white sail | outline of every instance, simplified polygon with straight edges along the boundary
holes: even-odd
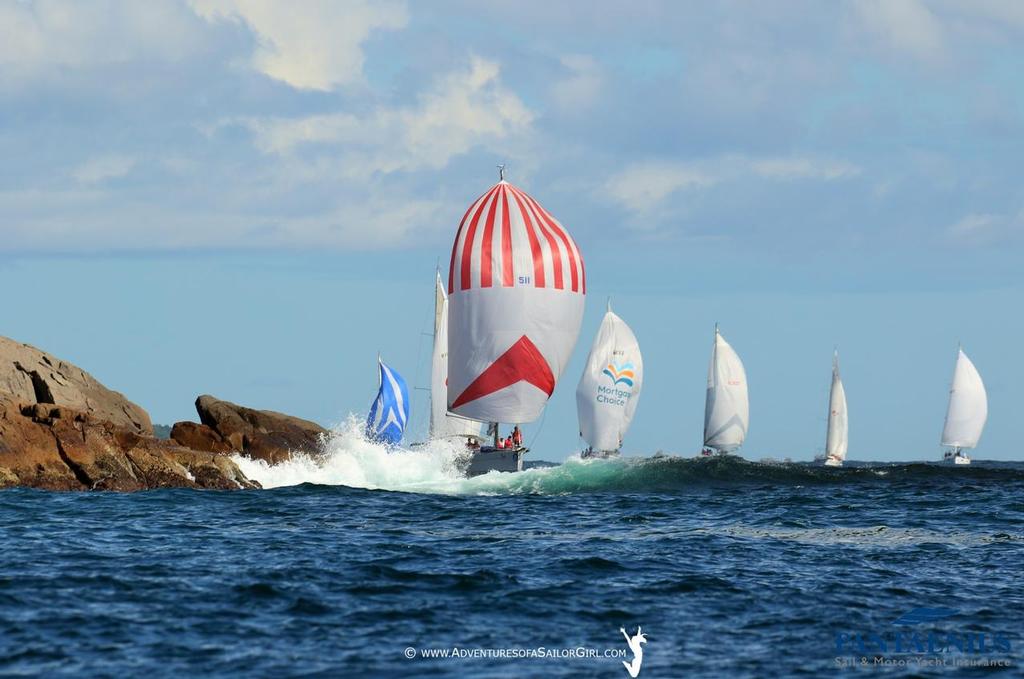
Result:
[[[704,444],[721,452],[731,452],[741,446],[747,433],[749,421],[749,406],[746,375],[743,365],[737,354],[721,335],[716,327],[715,338],[708,376],[706,400],[704,437]]]
[[[971,361],[963,351],[959,349],[952,382],[948,407],[942,437],[942,445],[958,448],[975,448],[981,435],[988,415],[987,397],[984,385],[980,375]]]
[[[839,371],[838,356],[834,355],[832,379],[829,401],[829,412],[826,442],[826,458],[841,462],[845,460],[848,447],[848,426],[847,403],[844,389]]]
[[[572,354],[582,319],[586,282],[581,254],[567,230],[531,197],[502,179],[469,207],[456,234],[449,272],[449,338],[448,399],[450,411],[472,419],[493,422],[520,423],[532,421],[540,415]]]
[[[576,392],[580,433],[593,451],[613,451],[618,449],[635,413],[642,387],[643,367],[639,345],[629,326],[611,310],[609,305],[593,344]]]
[[[480,422],[447,413],[448,346],[448,300],[439,272],[436,279],[435,298],[435,315],[431,383],[430,439],[435,439],[480,434]]]

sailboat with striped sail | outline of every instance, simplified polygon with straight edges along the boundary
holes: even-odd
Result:
[[[714,341],[707,382],[703,456],[734,453],[743,443],[747,433],[749,421],[749,404],[746,375],[743,364],[738,355],[722,336],[716,323]]]
[[[580,436],[587,442],[588,447],[580,456],[584,458],[604,458],[618,455],[624,437],[634,416],[640,395],[643,377],[643,363],[638,342],[630,327],[612,311],[610,301],[594,342],[576,392]]]
[[[988,410],[986,389],[979,372],[960,346],[959,347],[951,385],[948,406],[941,441],[942,446],[946,447],[943,462],[959,465],[971,464],[971,459],[964,451],[975,447],[979,441],[987,419]]]
[[[572,354],[582,321],[586,284],[583,257],[567,229],[532,197],[505,180],[502,166],[499,181],[469,206],[459,226],[453,245],[448,280],[448,410],[458,416],[490,423],[491,445],[483,445],[476,451],[467,470],[470,475],[492,470],[521,471],[525,450],[520,443],[506,446],[500,435],[500,425],[531,422],[540,416]]]

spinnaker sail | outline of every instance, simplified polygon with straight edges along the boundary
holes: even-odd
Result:
[[[465,213],[454,241],[448,279],[449,315],[448,410],[464,417],[487,422],[523,423],[535,420],[542,412],[573,352],[582,319],[586,286],[583,257],[568,231],[532,197],[503,179],[474,202]]]
[[[409,417],[410,408],[408,388],[406,382],[399,373],[388,366],[378,356],[379,378],[379,388],[377,396],[370,408],[367,420],[365,432],[368,439],[396,446],[401,440]]]

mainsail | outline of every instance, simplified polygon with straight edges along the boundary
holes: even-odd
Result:
[[[635,413],[642,387],[643,367],[639,345],[629,326],[612,311],[609,305],[593,344],[576,392],[580,433],[593,451],[613,451],[618,449]]]
[[[958,448],[974,448],[979,440],[987,418],[988,411],[986,390],[980,375],[974,365],[961,348],[959,349],[952,382],[948,407],[941,441],[942,445]]]
[[[743,365],[736,353],[720,334],[716,325],[714,344],[709,369],[706,398],[704,444],[721,452],[730,452],[740,447],[746,436],[749,420],[749,407],[746,376]]]
[[[838,361],[838,354],[836,353],[833,360],[832,380],[829,401],[829,412],[826,442],[826,458],[841,462],[845,460],[848,447],[848,426],[847,405],[845,392],[840,375]]]
[[[437,439],[457,436],[478,435],[480,431],[480,422],[449,414],[447,409],[448,351],[448,298],[438,271],[435,292],[435,315],[431,383],[430,439]]]
[[[572,353],[582,320],[586,282],[582,255],[567,230],[533,198],[503,179],[476,200],[464,214],[453,245],[448,281],[449,323],[448,410],[464,417],[482,421],[513,423],[531,422],[540,415]]]
[[[378,357],[379,373],[379,388],[377,396],[370,408],[366,425],[366,438],[373,440],[394,445],[400,442],[409,417],[409,398],[407,385],[404,379]]]

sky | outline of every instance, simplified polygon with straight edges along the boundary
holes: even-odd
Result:
[[[375,392],[377,351],[416,386],[427,386],[434,269],[446,265],[456,228],[469,203],[497,180],[496,164],[568,227],[588,264],[587,310],[579,343],[542,420],[523,428],[537,458],[559,460],[579,449],[573,392],[607,299],[634,330],[645,354],[645,387],[623,452],[696,454],[701,442],[705,382],[715,322],[746,363],[752,420],[743,456],[809,459],[823,448],[832,350],[838,347],[849,402],[851,460],[935,459],[957,344],[961,341],[989,387],[990,415],[976,458],[1020,459],[1012,385],[1023,381],[1021,300],[1024,289],[1024,5],[1013,0],[806,2],[468,2],[200,0],[107,1],[0,0],[0,286],[5,290],[0,332],[76,363],[147,409],[156,423],[195,418],[193,399],[202,392],[331,424],[366,411]],[[425,430],[426,392],[415,391],[413,427]]]

